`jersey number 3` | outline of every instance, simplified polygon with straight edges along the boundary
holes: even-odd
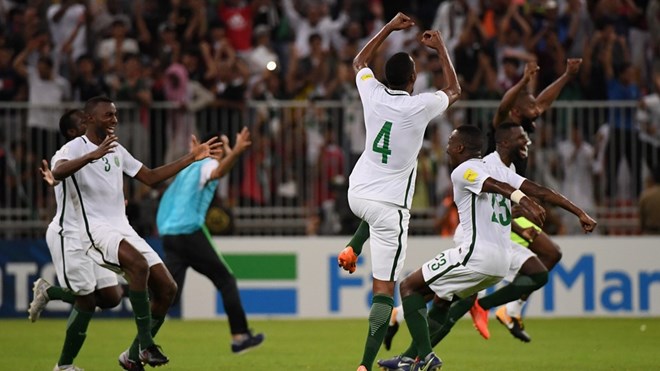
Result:
[[[392,152],[389,147],[392,123],[388,121],[384,123],[384,124],[374,140],[372,147],[373,151],[382,155],[382,160],[380,161],[384,164],[388,164],[388,156],[390,156]]]

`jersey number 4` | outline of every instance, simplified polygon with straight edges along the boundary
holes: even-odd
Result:
[[[384,123],[384,124],[374,140],[372,147],[373,151],[382,155],[382,160],[380,161],[384,164],[388,164],[388,156],[390,156],[392,152],[389,147],[392,123],[388,121]]]

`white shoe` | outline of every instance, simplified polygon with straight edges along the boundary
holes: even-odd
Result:
[[[84,369],[77,367],[74,365],[63,366],[59,366],[56,364],[53,370],[54,371],[84,371]]]
[[[28,312],[30,321],[35,323],[39,317],[41,313],[45,308],[49,300],[50,300],[47,293],[47,289],[53,286],[45,280],[40,278],[34,282],[33,287],[33,299],[29,306]]]

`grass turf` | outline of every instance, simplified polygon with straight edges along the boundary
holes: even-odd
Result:
[[[434,349],[444,362],[443,370],[507,370],[581,370],[660,370],[660,318],[613,319],[532,319],[525,322],[533,341],[527,345],[511,337],[506,329],[495,321],[491,321],[491,340],[484,341],[472,327],[469,320],[460,321],[446,340]],[[284,370],[355,370],[361,359],[367,324],[367,320],[251,320],[251,327],[267,336],[262,347],[242,355],[231,355],[227,321],[192,321],[168,320],[156,338],[172,362],[159,370]],[[43,319],[31,325],[27,320],[0,320],[0,370],[51,370],[58,358],[64,336],[65,320]],[[129,345],[135,330],[134,322],[128,320],[98,319],[91,322],[86,343],[76,361],[77,366],[93,371],[120,370],[116,360],[119,353]],[[410,337],[404,324],[394,339],[392,351],[382,348],[377,358],[387,358],[406,348]]]

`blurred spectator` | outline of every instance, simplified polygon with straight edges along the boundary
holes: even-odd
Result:
[[[160,26],[166,24],[169,8],[169,4],[161,2],[157,0],[142,0],[134,2],[133,13],[134,24],[136,29],[136,35],[140,50],[153,57],[161,53],[159,41],[160,31]]]
[[[47,12],[48,24],[54,45],[56,66],[64,65],[65,60],[64,45],[70,42],[71,48],[71,57],[74,61],[79,57],[87,52],[87,35],[86,27],[84,23],[86,7],[81,0],[63,0],[59,3],[53,4],[49,6]]]
[[[72,75],[73,83],[73,100],[80,102],[85,102],[93,97],[103,95],[109,95],[110,89],[105,82],[101,74],[99,74],[94,61],[90,55],[83,55],[78,58],[75,67],[71,70],[75,73]]]
[[[593,179],[593,172],[595,157],[595,150],[590,144],[584,141],[582,131],[575,123],[571,128],[569,139],[559,142],[557,146],[559,156],[560,168],[563,174],[563,179],[561,183],[561,193],[589,214],[594,216],[595,210],[595,201],[593,192],[594,188]],[[567,227],[566,232],[570,234],[578,234],[583,230],[578,224],[573,222],[573,218],[569,218],[568,213],[561,213],[565,217],[564,223]]]
[[[218,10],[219,19],[222,21],[226,28],[227,37],[232,46],[239,55],[246,55],[252,49],[253,29],[253,22],[255,7],[260,5],[258,1],[231,0],[227,0],[219,3]]]
[[[641,190],[641,148],[638,129],[633,119],[633,108],[614,108],[609,110],[609,121],[610,129],[607,154],[606,167],[609,189],[608,195],[613,198],[618,197],[616,183],[622,158],[625,160],[631,173],[632,197],[637,198]],[[639,100],[640,95],[635,68],[627,62],[616,66],[612,59],[612,50],[615,44],[623,44],[624,40],[611,31],[604,36],[604,46],[602,56],[602,62],[607,82],[607,95],[609,100],[616,101]]]
[[[651,66],[652,70],[657,72],[660,71],[660,0],[650,0],[646,12],[646,17],[650,38]]]
[[[655,93],[648,94],[641,99],[636,118],[640,125],[640,140],[643,147],[642,152],[649,170],[660,168],[660,70],[653,72],[652,82],[655,89]]]
[[[494,69],[494,63],[493,52],[486,47],[484,34],[476,14],[470,12],[454,51],[455,58],[454,63],[458,77],[462,87],[463,95],[466,99],[491,99],[496,98],[498,94],[498,90],[496,82],[496,73]]]
[[[181,60],[181,52],[182,46],[176,35],[176,28],[174,24],[167,22],[161,24],[158,29],[159,31],[159,46],[156,56],[161,62],[162,65],[167,66],[172,63],[175,63]]]
[[[11,143],[6,159],[6,185],[8,188],[8,207],[27,207],[41,203],[34,182],[35,178],[33,170],[38,168],[38,157],[32,152],[24,141],[18,140]]]
[[[44,41],[40,36],[29,41],[27,46],[14,60],[13,67],[20,76],[27,79],[29,92],[28,103],[35,105],[28,110],[28,126],[31,130],[31,136],[35,150],[40,158],[45,158],[54,152],[58,146],[56,142],[59,138],[58,131],[58,118],[61,113],[60,103],[69,100],[71,90],[69,82],[58,74],[54,68],[53,61],[50,56],[44,55],[39,56],[36,66],[25,64],[28,56],[44,45]],[[45,104],[51,107],[38,107]]]
[[[116,68],[121,66],[121,61],[124,55],[129,54],[139,54],[140,50],[137,41],[131,38],[127,37],[130,26],[128,18],[124,16],[116,16],[113,20],[109,28],[109,37],[102,40],[98,45],[96,52],[96,56],[101,62],[103,72],[114,72]]]
[[[247,54],[246,58],[249,64],[251,75],[261,75],[265,69],[272,71],[279,67],[279,60],[277,55],[272,48],[270,38],[270,30],[267,26],[261,25],[254,28],[255,47]]]
[[[165,83],[164,88],[166,101],[175,103],[178,107],[167,115],[167,125],[166,136],[169,140],[165,157],[165,162],[170,162],[175,160],[189,151],[188,146],[191,135],[196,134],[196,127],[195,112],[208,105],[212,102],[214,98],[212,93],[207,90],[198,82],[193,80],[189,80],[187,72],[184,66],[180,64],[171,64],[165,72]]]
[[[564,9],[558,20],[558,37],[563,46],[566,51],[566,58],[578,58],[583,57],[584,46],[588,41],[589,36],[593,34],[594,28],[593,23],[587,10],[586,4],[585,0],[566,0]]]
[[[339,33],[348,21],[349,17],[343,9],[340,13],[337,19],[333,20],[328,14],[327,3],[323,2],[305,2],[304,17],[295,8],[292,0],[281,0],[290,25],[295,30],[296,39],[294,43],[298,58],[304,58],[311,52],[309,40],[311,35],[316,34],[321,36],[321,48],[325,51],[329,51],[331,41],[339,37]],[[349,6],[351,1],[344,1],[344,6]]]
[[[13,67],[12,61],[14,50],[6,46],[2,46],[0,49],[0,101],[6,102],[11,101],[22,101],[26,99],[27,95],[25,80]]]
[[[136,104],[136,108],[125,111],[125,115],[119,117],[119,124],[117,127],[117,136],[122,138],[122,144],[139,160],[145,163],[149,163],[150,146],[148,133],[149,117],[149,106],[152,102],[152,97],[149,82],[144,75],[144,66],[138,55],[134,54],[127,54],[123,58],[121,69],[119,71],[120,75],[118,80],[114,81],[115,100],[119,102],[130,102]]]
[[[656,168],[652,171],[652,175],[647,188],[640,196],[639,205],[639,213],[641,232],[643,234],[660,235],[660,168]]]
[[[440,3],[437,10],[431,29],[440,31],[443,37],[447,49],[453,61],[454,56],[454,50],[457,45],[465,27],[465,23],[468,21],[469,13],[473,12],[466,0],[447,0]]]
[[[318,99],[325,97],[327,91],[325,85],[329,75],[329,63],[327,59],[327,53],[322,46],[322,37],[318,34],[313,34],[309,36],[309,53],[304,56],[301,56],[295,46],[290,56],[291,60],[286,78],[287,93],[293,98],[303,100],[314,97]]]

